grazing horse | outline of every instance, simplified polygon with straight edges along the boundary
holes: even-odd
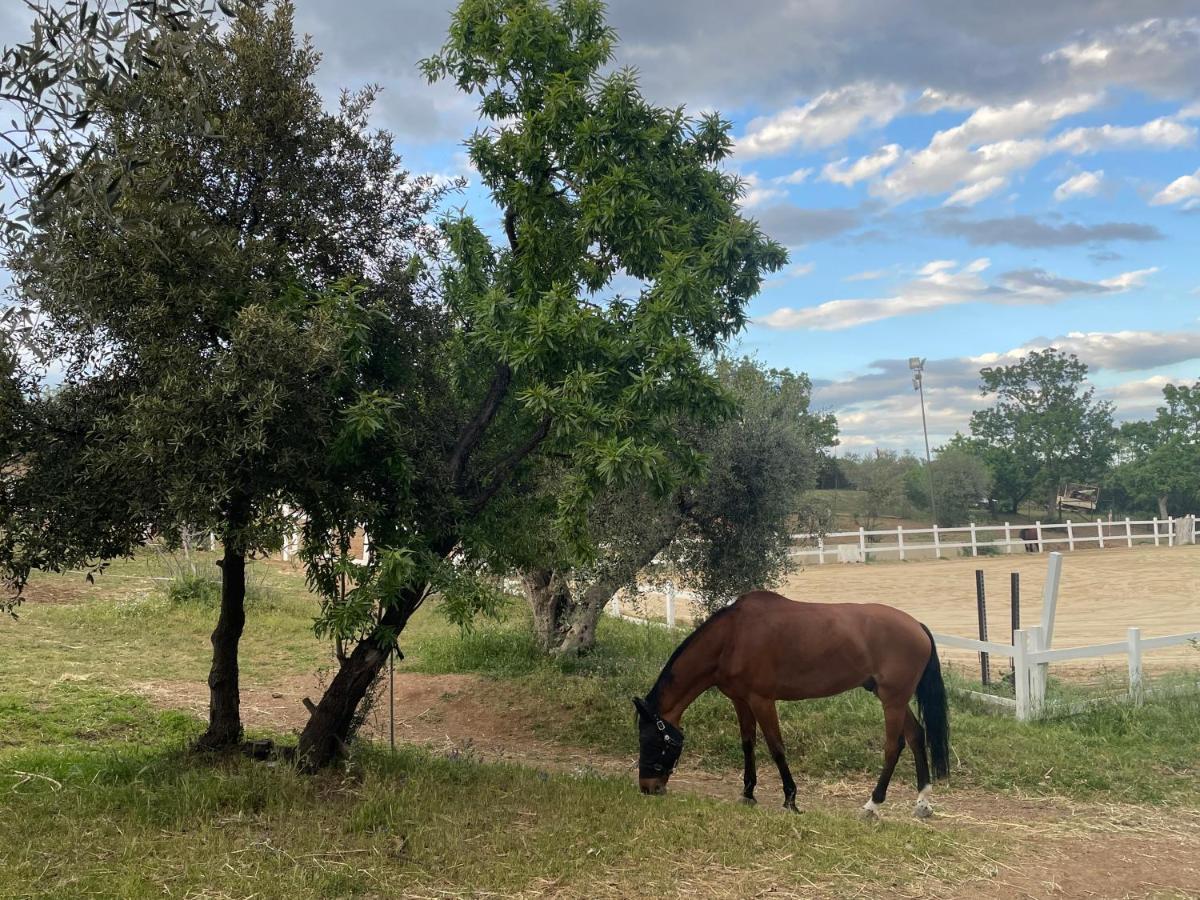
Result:
[[[1019,537],[1021,541],[1025,542],[1025,548],[1027,552],[1033,553],[1038,551],[1038,533],[1036,528],[1022,528],[1019,533]]]
[[[755,803],[755,732],[758,725],[782,779],[785,808],[796,811],[796,785],[787,765],[775,701],[827,697],[861,686],[876,695],[883,705],[885,722],[884,762],[879,780],[863,810],[871,818],[882,803],[905,741],[915,756],[918,796],[914,814],[923,819],[932,813],[928,747],[936,777],[945,778],[949,767],[949,734],[947,702],[937,650],[929,630],[906,613],[884,605],[803,603],[766,591],[754,591],[714,614],[675,650],[646,698],[634,698],[639,730],[639,787],[644,794],[661,794],[682,751],[684,737],[679,725],[684,712],[701,693],[714,686],[733,701],[740,729],[744,759],[744,802]],[[908,704],[915,693],[921,716],[920,723]]]

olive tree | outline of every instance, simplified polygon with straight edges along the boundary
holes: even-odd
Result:
[[[221,603],[213,643],[210,720],[200,746],[226,746],[240,738],[237,650],[244,625],[245,560],[280,543],[286,506],[329,476],[345,409],[358,399],[362,337],[374,304],[412,308],[425,286],[412,264],[432,252],[425,221],[434,197],[426,181],[407,177],[387,136],[366,128],[373,91],[345,96],[336,112],[326,111],[313,82],[318,54],[294,35],[292,5],[282,0],[262,9],[246,3],[224,27],[205,4],[182,4],[190,13],[182,33],[169,3],[146,15],[137,34],[138,76],[79,81],[80,116],[44,136],[50,168],[14,169],[27,179],[28,228],[8,232],[7,260],[20,302],[40,319],[23,346],[64,369],[60,385],[25,392],[25,420],[3,475],[0,558],[18,587],[32,567],[57,570],[129,554],[153,533],[172,539],[184,527],[216,531],[223,546]],[[411,315],[397,341],[410,352],[436,324],[429,316]]]

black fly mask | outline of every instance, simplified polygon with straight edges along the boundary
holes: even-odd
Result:
[[[684,736],[680,730],[664,720],[640,698],[634,698],[633,702],[638,712],[639,744],[639,776],[646,779],[655,778],[666,778],[671,774],[683,750]]]

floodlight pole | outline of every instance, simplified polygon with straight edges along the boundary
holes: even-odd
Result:
[[[919,391],[922,419],[922,423],[927,465],[927,472],[929,484],[929,493],[933,525],[937,524],[936,505],[926,418],[925,406],[923,392],[923,366],[925,359],[914,357],[909,359],[909,366],[913,373],[914,388]]]

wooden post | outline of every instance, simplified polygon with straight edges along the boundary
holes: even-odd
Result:
[[[976,536],[976,525],[974,521],[970,521],[970,535],[972,556],[977,558],[978,550]]]
[[[1154,543],[1156,547],[1159,546],[1159,521],[1156,515],[1153,519],[1153,531]]]
[[[859,531],[859,547],[861,558],[864,563],[868,561],[867,556],[864,528],[860,526]]]
[[[1125,520],[1125,529],[1126,533],[1127,547],[1132,548],[1133,544],[1130,518],[1126,515]]]
[[[1010,523],[1006,521],[1004,524],[1004,533],[1006,548],[1006,553],[1010,554],[1013,553],[1013,548],[1012,544]]]
[[[1175,527],[1174,517],[1168,517],[1168,527],[1167,531],[1168,547],[1171,547],[1175,546],[1174,539],[1174,525]]]
[[[668,627],[674,627],[675,623],[675,586],[673,581],[668,581],[666,587],[666,623]]]
[[[975,570],[976,580],[978,624],[979,641],[988,641],[984,578],[984,570]],[[980,651],[981,681],[985,686],[991,684],[990,673],[990,662],[989,653]]]
[[[1048,663],[1042,662],[1028,665],[1029,679],[1029,714],[1032,719],[1040,716],[1044,707],[1048,668]],[[1040,626],[1034,626],[1028,629],[1029,635],[1030,652],[1036,652],[1048,649],[1044,629]]]
[[[1074,545],[1073,528],[1072,521],[1068,519],[1066,522],[1066,530],[1068,541],[1068,548],[1071,552],[1075,549]]]
[[[362,550],[362,562],[365,564],[369,563],[369,536],[364,527]]]
[[[1016,717],[1018,721],[1028,721],[1031,717],[1030,678],[1029,664],[1027,658],[1030,651],[1030,636],[1027,630],[1017,630],[1014,634],[1013,642],[1014,652],[1013,662],[1014,668],[1014,686],[1016,702]]]
[[[613,596],[609,604],[610,610],[610,614],[619,618],[621,615],[621,608],[619,599],[615,596]]]
[[[215,538],[215,532],[210,531],[208,542],[208,548],[210,552],[214,551],[216,543]]]
[[[1035,521],[1036,535],[1038,550],[1039,553],[1044,552],[1042,530],[1040,520],[1039,521]]]
[[[1103,519],[1097,518],[1096,522],[1097,530],[1097,537],[1099,548],[1103,549],[1104,545]]]
[[[935,523],[933,526],[933,540],[935,552],[935,559],[941,559],[941,551],[938,525]]]
[[[903,531],[902,525],[897,525],[898,551],[900,561],[904,561],[905,557]]]
[[[1131,699],[1135,705],[1142,705],[1145,693],[1142,666],[1141,632],[1139,627],[1130,627],[1127,632],[1128,644],[1129,691]]]
[[[825,551],[823,537],[819,536],[817,545],[818,551],[818,558],[819,564],[823,565],[825,561],[824,557]]]

